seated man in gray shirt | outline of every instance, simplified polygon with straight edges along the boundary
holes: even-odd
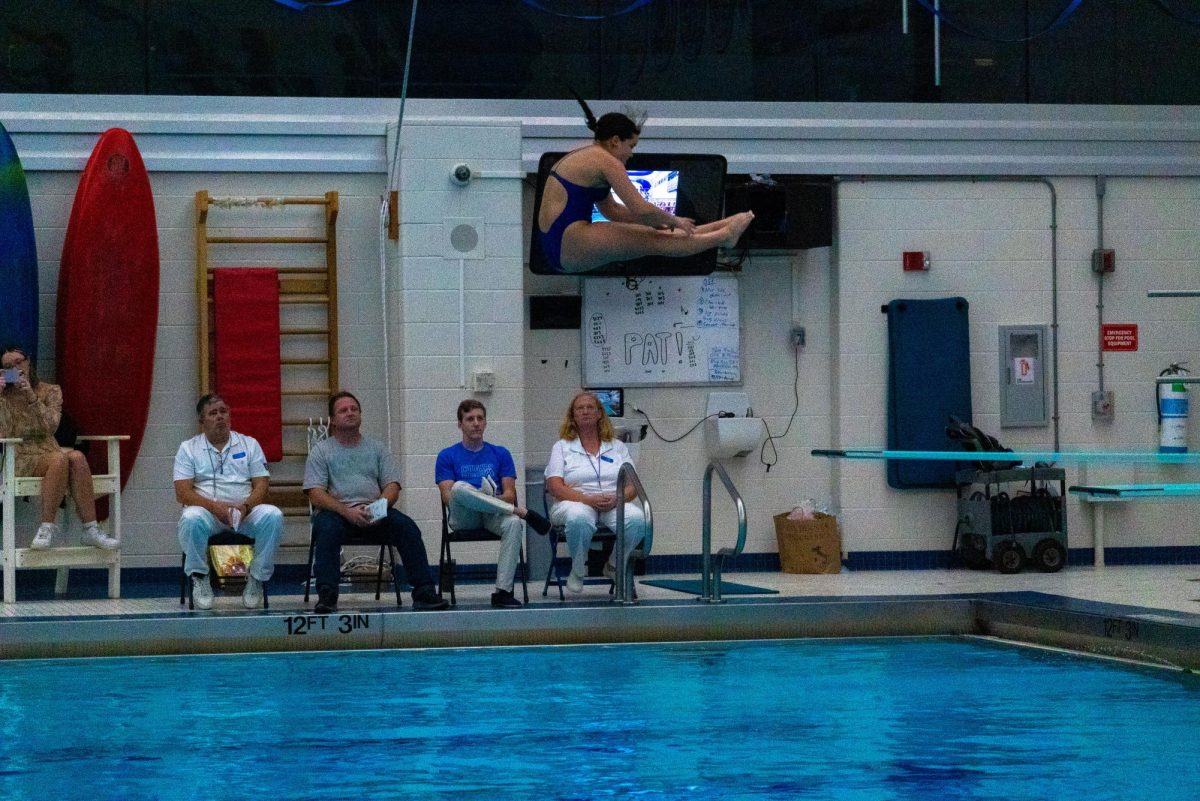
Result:
[[[401,489],[398,467],[384,443],[361,435],[361,407],[356,397],[348,392],[339,392],[329,399],[331,437],[314,446],[306,462],[303,488],[315,511],[313,523],[314,557],[313,573],[317,585],[318,601],[313,610],[319,614],[336,611],[341,567],[340,552],[346,533],[356,528],[380,527],[398,552],[412,588],[413,609],[419,611],[442,610],[449,604],[437,594],[420,530],[413,520],[394,508]],[[382,499],[383,509],[374,514],[370,507]]]

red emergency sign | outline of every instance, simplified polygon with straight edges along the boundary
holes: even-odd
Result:
[[[1101,343],[1103,351],[1138,351],[1138,324],[1101,324]]]

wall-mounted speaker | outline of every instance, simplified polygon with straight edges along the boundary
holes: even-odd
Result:
[[[725,209],[727,215],[749,210],[754,212],[756,218],[739,241],[738,246],[756,249],[805,249],[831,246],[833,238],[833,179],[821,176],[773,176],[774,183],[755,182],[744,176],[731,176],[726,186]]]
[[[485,255],[484,242],[484,220],[480,218],[443,218],[443,257],[449,259],[483,259]]]

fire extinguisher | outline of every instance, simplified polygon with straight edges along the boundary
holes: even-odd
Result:
[[[1189,403],[1186,385],[1181,382],[1161,382],[1157,382],[1157,405],[1160,433],[1159,453],[1183,453],[1187,451],[1187,420],[1189,412]],[[1178,376],[1188,372],[1181,364],[1173,363],[1159,374],[1159,379],[1170,376]]]

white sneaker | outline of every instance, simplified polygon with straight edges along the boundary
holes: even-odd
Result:
[[[263,602],[263,589],[262,582],[256,578],[248,575],[242,597],[243,604],[246,608],[251,609],[259,608]]]
[[[615,581],[616,573],[616,567],[614,563],[610,561],[606,561],[602,571],[605,578]]]
[[[572,570],[567,578],[566,587],[569,592],[576,594],[582,593],[584,586],[583,578],[578,575]]]
[[[50,548],[53,535],[61,534],[61,530],[57,524],[53,523],[42,523],[39,527],[29,547],[38,550]]]
[[[211,584],[207,575],[192,575],[192,589],[194,608],[201,610],[208,610],[212,608],[214,598]]]
[[[98,526],[95,522],[89,524],[85,524],[81,538],[84,545],[88,545],[100,548],[106,550],[114,550],[118,548],[120,544],[118,539],[107,536]]]

